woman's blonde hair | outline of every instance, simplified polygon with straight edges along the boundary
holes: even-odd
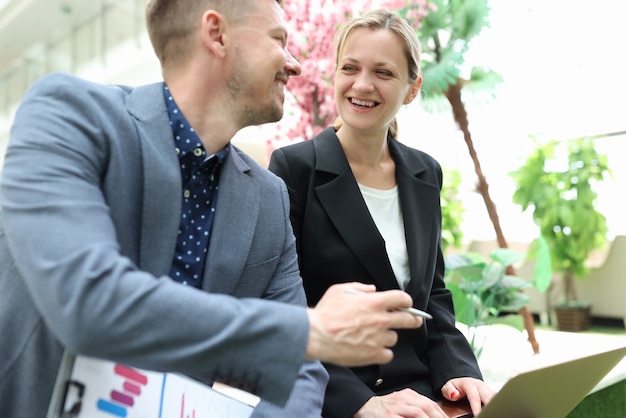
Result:
[[[412,83],[416,81],[420,75],[421,71],[420,63],[421,61],[421,44],[414,30],[407,21],[398,15],[388,10],[381,9],[368,12],[360,16],[356,17],[344,24],[336,34],[335,40],[336,46],[336,63],[338,66],[338,61],[348,36],[354,29],[365,28],[373,30],[388,30],[397,37],[401,44],[407,61],[409,81]],[[397,118],[394,118],[389,128],[389,133],[393,138],[397,138],[398,132]],[[337,130],[343,123],[339,116],[332,125]]]

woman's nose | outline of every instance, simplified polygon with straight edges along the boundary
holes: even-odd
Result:
[[[360,91],[369,91],[373,90],[373,83],[370,75],[364,72],[363,72],[359,74],[358,75],[355,80],[353,86],[354,89]]]

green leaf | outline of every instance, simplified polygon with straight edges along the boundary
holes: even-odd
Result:
[[[528,295],[522,292],[517,292],[512,295],[507,299],[506,304],[503,304],[501,308],[502,311],[517,312],[522,308],[527,305],[530,299]]]
[[[492,263],[482,270],[482,276],[481,289],[489,289],[494,286],[503,278],[504,274],[504,268],[501,264],[497,263]]]
[[[508,248],[498,248],[489,253],[489,257],[493,260],[498,262],[505,267],[513,264],[519,261],[524,259],[525,254],[518,251],[512,250]]]
[[[451,38],[455,40],[459,39],[463,40],[467,43],[482,32],[483,29],[489,26],[489,21],[488,19],[490,11],[487,0],[450,0],[452,16],[451,27]]]
[[[474,263],[471,257],[467,255],[463,254],[451,254],[445,257],[445,261],[446,271],[451,271],[459,267],[468,265]]]
[[[459,67],[461,59],[454,51],[444,51],[437,61],[430,63],[425,60],[422,67],[423,81],[420,91],[420,95],[425,99],[429,99],[433,97],[437,97],[444,96],[450,85],[454,85],[458,83],[460,72]]]
[[[517,276],[510,275],[506,275],[501,279],[500,286],[510,291],[516,291],[518,292],[525,289],[532,287],[532,284],[524,279]]]
[[[456,285],[450,282],[446,283],[446,288],[449,289],[452,295],[455,313],[455,319],[459,322],[470,326],[475,325],[477,321],[476,312],[474,308],[474,304],[472,298],[467,295],[467,293],[462,290]]]
[[[535,263],[533,271],[533,284],[541,293],[545,293],[548,289],[552,279],[552,265],[549,246],[547,241],[541,234],[540,237],[533,241],[531,245],[531,250]]]
[[[522,332],[525,329],[524,324],[524,320],[522,316],[517,314],[510,314],[508,315],[504,315],[494,318],[490,319],[489,324],[496,324],[507,325],[512,327]]]

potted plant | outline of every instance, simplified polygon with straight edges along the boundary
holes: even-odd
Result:
[[[591,307],[589,303],[578,299],[575,283],[575,278],[583,279],[587,272],[586,262],[591,251],[602,248],[606,242],[607,227],[605,218],[595,207],[597,194],[593,187],[610,173],[607,157],[598,153],[594,146],[593,140],[589,138],[581,138],[565,142],[551,141],[537,148],[527,159],[524,165],[510,174],[517,186],[512,200],[525,210],[532,210],[533,219],[539,228],[540,234],[547,242],[550,248],[552,271],[562,274],[563,290],[555,307],[558,328],[562,330],[577,331],[588,329],[591,321]]]
[[[488,259],[477,253],[453,254],[445,257],[446,272],[445,277],[446,287],[452,292],[456,320],[468,327],[468,339],[477,357],[480,356],[484,342],[476,339],[476,328],[481,325],[504,324],[513,326],[521,331],[524,327],[524,322],[520,315],[514,314],[528,304],[530,298],[522,291],[534,285],[540,290],[547,288],[545,281],[550,279],[550,274],[545,274],[540,270],[546,266],[540,263],[536,265],[538,271],[532,284],[522,278],[507,274],[508,267],[524,259],[525,254],[505,248],[500,248],[491,252]],[[536,258],[541,261],[541,256]]]

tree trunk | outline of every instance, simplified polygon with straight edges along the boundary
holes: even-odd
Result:
[[[490,196],[488,184],[482,170],[473,142],[469,126],[466,109],[461,97],[461,86],[462,80],[459,79],[455,85],[450,84],[446,92],[446,97],[451,105],[455,121],[462,132],[464,139],[473,162],[478,181],[477,188],[483,199],[487,209],[488,214],[496,234],[498,244],[500,248],[508,248],[508,245],[503,234],[495,205]],[[526,306],[518,312],[523,318],[529,341],[535,354],[539,353],[539,345],[535,336],[535,328],[534,319]],[[508,274],[514,275],[515,271],[512,266],[508,266],[507,271]]]
[[[566,302],[578,301],[575,283],[575,279],[574,274],[568,270],[563,273],[563,277],[564,295]]]
[[[456,84],[449,86],[446,92],[446,97],[451,105],[455,121],[462,132],[470,155],[474,164],[475,172],[478,179],[477,189],[483,198],[488,214],[494,228],[499,246],[502,248],[509,248],[502,231],[495,205],[489,194],[489,187],[485,177],[482,171],[481,165],[474,147],[472,137],[469,128],[469,124],[466,110],[461,98],[461,88],[460,84],[461,80],[458,80]]]

